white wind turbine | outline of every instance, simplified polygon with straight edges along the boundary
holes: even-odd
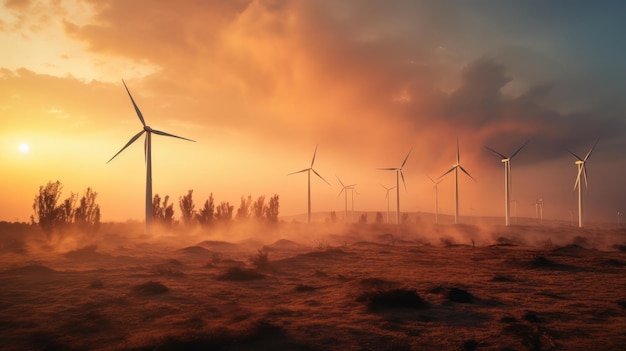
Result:
[[[388,188],[381,184],[382,187],[386,190],[386,194],[385,198],[387,203],[387,223],[389,223],[389,215],[390,211],[389,198],[389,192],[395,188],[396,188],[395,186],[393,187]]]
[[[348,205],[348,197],[347,190],[351,190],[352,192],[352,219],[353,221],[354,205],[354,199],[353,195],[356,184],[344,185],[340,178],[336,176],[338,180],[342,187],[337,197],[338,198],[343,192],[345,195],[345,220],[347,223]]]
[[[510,157],[508,157],[498,152],[491,148],[486,146],[486,149],[492,152],[501,157],[501,161],[504,165],[505,177],[505,225],[509,227],[511,223],[510,218],[510,193],[512,188],[511,175],[511,160],[524,148],[528,141],[527,141],[519,147]]]
[[[438,184],[442,182],[443,180],[444,179],[440,179],[436,181],[434,180],[429,176],[427,176],[431,181],[433,184],[433,189],[435,193],[435,223],[438,224]]]
[[[107,162],[107,164],[110,162],[125,149],[138,139],[142,134],[146,133],[146,136],[144,144],[146,165],[147,172],[146,179],[146,196],[145,203],[146,207],[145,212],[146,220],[145,218],[146,230],[149,232],[151,226],[152,218],[152,179],[151,156],[151,136],[153,133],[159,135],[177,138],[194,142],[196,141],[153,129],[146,124],[143,116],[128,89],[124,81],[122,80],[125,88],[130,98],[139,119],[143,127],[141,131],[132,137],[126,145]]]
[[[399,180],[401,176],[406,192],[406,186],[404,176],[402,170],[405,165],[410,154],[412,150],[411,148],[410,150],[399,168],[377,168],[380,170],[384,170],[395,171],[396,173],[396,181],[397,199],[397,203],[396,224],[400,224],[400,207],[399,186]]]
[[[459,203],[458,180],[458,171],[459,169],[473,180],[476,182],[476,180],[461,166],[460,161],[459,141],[457,136],[457,151],[456,164],[450,169],[439,177],[438,180],[455,170],[455,224],[459,224]]]
[[[310,167],[296,172],[290,173],[287,175],[291,175],[299,173],[307,172],[308,180],[308,202],[307,223],[309,223],[310,225],[311,219],[311,186],[310,181],[311,175],[311,171],[326,183],[330,185],[318,172],[313,169],[313,167],[316,155],[317,149],[317,144],[316,146]]]
[[[568,152],[574,156],[578,160],[574,162],[577,166],[578,170],[577,176],[573,190],[575,191],[578,186],[578,219],[579,227],[582,228],[583,226],[583,203],[582,186],[581,175],[583,175],[585,182],[585,186],[588,187],[588,181],[586,167],[586,163],[590,155],[599,141],[599,137],[583,159],[572,152],[568,150]]]

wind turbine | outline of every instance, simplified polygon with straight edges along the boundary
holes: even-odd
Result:
[[[519,147],[512,155],[508,157],[498,152],[491,148],[486,146],[486,149],[492,152],[501,157],[501,161],[504,165],[505,177],[505,225],[510,227],[510,193],[512,188],[511,177],[511,161],[524,147],[528,142],[527,141]]]
[[[357,184],[345,185],[344,185],[340,178],[336,176],[338,180],[342,187],[337,197],[338,198],[343,192],[345,195],[345,221],[347,222],[348,202],[348,197],[347,190],[352,190],[352,192],[354,192],[354,188]],[[352,196],[352,214],[354,211],[354,202],[353,193]]]
[[[110,162],[125,149],[138,139],[142,134],[146,133],[146,136],[144,144],[146,165],[147,172],[146,179],[146,201],[145,203],[146,207],[145,211],[146,221],[145,219],[146,229],[149,232],[151,226],[152,218],[152,178],[151,155],[151,137],[153,133],[159,135],[177,138],[194,142],[196,141],[153,129],[146,124],[143,116],[127,87],[123,79],[122,81],[130,98],[139,119],[143,127],[143,129],[129,140],[127,144],[110,159],[107,164]]]
[[[308,178],[308,202],[307,223],[309,223],[310,225],[311,219],[311,184],[310,186],[311,171],[326,183],[330,185],[318,172],[313,169],[313,167],[316,155],[317,149],[317,144],[316,146],[310,167],[296,172],[290,173],[287,175],[291,175],[299,173],[307,172]]]
[[[441,179],[436,181],[434,180],[429,176],[427,176],[431,181],[434,184],[433,187],[435,194],[435,223],[438,224],[438,184],[442,182],[443,180]]]
[[[473,180],[476,182],[476,180],[461,166],[460,162],[459,141],[457,136],[457,154],[456,163],[453,167],[443,174],[437,179],[439,179],[455,170],[455,224],[459,224],[459,204],[458,181],[458,171],[459,169]]]
[[[384,170],[395,171],[396,173],[396,181],[397,199],[397,203],[396,224],[400,224],[400,207],[399,186],[399,180],[401,176],[406,192],[406,186],[404,176],[402,170],[405,165],[410,154],[412,150],[412,147],[407,154],[407,155],[399,168],[377,168],[380,170]]]
[[[387,202],[387,223],[389,223],[389,214],[390,210],[389,201],[389,192],[395,188],[396,188],[395,186],[393,187],[388,188],[381,184],[382,187],[386,190],[386,194],[385,198]]]
[[[572,152],[568,150],[568,152],[574,156],[578,160],[574,162],[577,166],[578,170],[576,181],[573,190],[575,191],[578,186],[578,201],[579,205],[578,212],[578,217],[579,227],[582,228],[583,226],[583,209],[582,186],[581,175],[583,175],[585,182],[585,186],[588,187],[588,181],[586,167],[586,162],[595,147],[599,141],[599,137],[583,159]]]

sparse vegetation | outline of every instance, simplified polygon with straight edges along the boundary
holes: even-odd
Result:
[[[192,222],[192,220],[196,217],[196,213],[195,206],[193,199],[193,189],[190,189],[186,195],[179,197],[179,208],[180,206],[182,220],[184,225],[189,226]]]
[[[252,257],[251,256],[250,263],[255,267],[261,269],[268,268],[270,264],[269,259],[269,252],[266,247],[263,248],[258,250],[257,254]]]
[[[174,223],[174,213],[173,204],[169,204],[169,197],[167,194],[163,199],[157,194],[153,196],[152,207],[152,212],[153,220],[166,226],[172,226]]]

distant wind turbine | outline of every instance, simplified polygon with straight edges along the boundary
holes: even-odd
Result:
[[[498,152],[491,148],[486,146],[486,149],[492,152],[501,157],[501,161],[504,165],[505,177],[505,225],[509,227],[511,223],[510,218],[510,193],[512,188],[511,175],[511,160],[524,148],[528,141],[527,141],[519,147],[510,157],[508,157]]]
[[[459,141],[457,136],[457,153],[456,164],[450,169],[439,177],[438,180],[455,170],[455,224],[459,224],[459,203],[458,180],[458,171],[459,169],[473,180],[476,182],[476,180],[461,166],[460,162]]]
[[[586,163],[590,155],[599,141],[599,137],[583,159],[572,152],[568,150],[568,152],[574,156],[578,160],[574,163],[577,165],[578,171],[573,191],[578,187],[578,217],[579,227],[582,228],[583,226],[583,202],[582,187],[581,174],[584,178],[585,182],[585,187],[588,187],[588,180],[586,168]]]
[[[132,137],[126,145],[107,162],[107,164],[110,162],[125,149],[138,139],[142,134],[146,133],[146,136],[144,144],[146,165],[147,172],[146,179],[146,201],[145,203],[146,207],[145,212],[146,220],[145,218],[146,229],[149,233],[153,216],[152,211],[152,179],[151,156],[151,136],[153,133],[159,135],[177,138],[194,142],[196,141],[153,129],[146,124],[143,116],[128,89],[123,79],[122,81],[130,98],[139,119],[143,127],[141,131]]]
[[[287,175],[291,175],[299,173],[307,172],[308,178],[308,202],[307,223],[309,223],[310,225],[311,219],[311,186],[310,181],[311,175],[311,171],[326,183],[330,185],[318,172],[313,169],[313,167],[316,155],[317,149],[317,144],[316,146],[310,167],[296,172],[290,173]]]
[[[440,179],[436,181],[434,180],[429,176],[427,176],[431,181],[433,184],[433,189],[435,193],[435,223],[438,224],[438,184],[442,182],[443,180],[444,179]]]
[[[340,178],[336,176],[338,180],[342,187],[337,197],[338,198],[343,192],[345,196],[345,220],[347,223],[348,217],[347,218],[348,211],[348,190],[351,190],[353,194],[354,192],[354,188],[357,184],[344,185]],[[354,198],[352,193],[352,216],[353,218],[354,206]]]
[[[390,211],[389,200],[389,192],[395,188],[396,188],[395,186],[393,187],[388,188],[381,184],[382,187],[386,190],[386,194],[385,198],[387,203],[387,223],[389,223],[389,215]]]
[[[410,149],[400,167],[398,168],[377,168],[380,170],[384,170],[395,171],[396,173],[396,181],[397,199],[397,203],[396,224],[400,224],[400,208],[399,185],[399,180],[401,176],[406,192],[406,185],[404,177],[402,170],[405,165],[412,150],[413,149]]]

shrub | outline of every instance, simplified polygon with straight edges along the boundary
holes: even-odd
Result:
[[[141,295],[155,295],[167,293],[169,290],[169,288],[159,282],[149,281],[149,282],[135,286],[134,291]]]
[[[266,277],[262,274],[256,271],[251,269],[247,269],[239,267],[231,267],[225,272],[217,276],[217,280],[226,281],[247,281],[263,279]]]
[[[400,308],[423,309],[428,307],[428,303],[419,296],[414,289],[397,288],[399,289],[383,290],[378,290],[367,292],[360,296],[356,301],[365,302],[368,309],[373,310],[388,308]]]

